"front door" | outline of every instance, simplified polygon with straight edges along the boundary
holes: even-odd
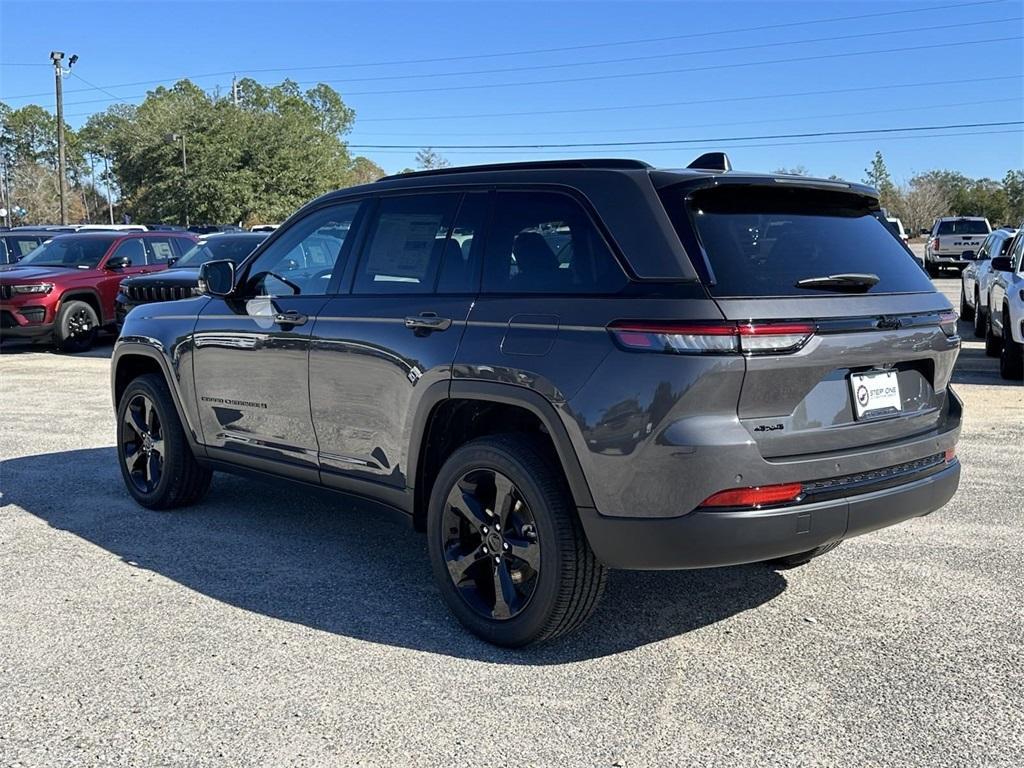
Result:
[[[316,317],[327,300],[330,285],[340,277],[350,244],[349,236],[361,203],[354,202],[329,205],[314,210],[275,235],[253,260],[243,265],[235,294],[228,298],[213,298],[200,313],[193,336],[195,391],[203,438],[211,456],[312,481],[318,481],[317,453],[318,449],[310,415],[308,379],[309,342]]]
[[[368,218],[359,258],[348,274],[351,292],[331,298],[320,313],[314,333],[310,362],[311,408],[320,447],[321,477],[323,484],[356,491],[367,481],[399,491],[415,482],[407,476],[411,427],[422,396],[431,384],[450,380],[452,366],[478,288],[483,241],[480,235],[488,211],[488,193],[439,192],[383,197]]]

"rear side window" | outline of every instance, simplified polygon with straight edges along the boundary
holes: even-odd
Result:
[[[943,235],[978,235],[987,234],[991,231],[987,221],[974,219],[965,219],[961,220],[954,220],[940,221],[938,227],[936,234],[940,236]]]
[[[164,265],[176,256],[172,249],[170,242],[170,238],[147,238],[146,241],[149,251],[149,264]]]
[[[834,287],[798,287],[797,281],[846,273],[872,274],[880,278],[869,293],[931,292],[932,284],[877,211],[870,208],[869,199],[855,194],[805,189],[746,186],[722,187],[695,192],[689,200],[670,188],[662,192],[663,199],[685,245],[694,243],[686,227],[695,232],[707,258],[709,273],[705,275],[711,293],[718,297],[809,296],[844,292]]]
[[[461,195],[455,192],[382,198],[368,229],[368,236],[357,271],[353,292],[359,294],[432,293],[440,264],[446,257],[446,251],[450,249],[452,258],[461,256],[460,244],[448,237]]]
[[[567,195],[549,192],[508,191],[496,193],[494,212],[488,229],[483,290],[489,293],[609,294],[619,292],[627,283],[627,278],[588,215],[578,203]]]

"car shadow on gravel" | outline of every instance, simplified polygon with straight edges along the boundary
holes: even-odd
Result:
[[[0,340],[0,355],[17,355],[29,353],[48,354],[59,356],[104,359],[111,359],[116,336],[107,334],[99,337],[92,348],[85,352],[71,353],[63,353],[52,344],[34,343],[18,339],[12,340],[4,339]]]
[[[539,665],[567,663],[610,655],[702,628],[770,601],[786,589],[785,577],[763,565],[680,572],[612,572],[602,605],[584,628],[569,638],[517,652],[494,648],[469,635],[449,614],[432,584],[424,537],[370,503],[218,474],[206,501],[192,508],[158,513],[137,506],[124,489],[112,447],[22,457],[5,461],[0,469],[4,505],[12,504],[119,557],[120,567],[150,570],[216,600],[277,619],[376,643],[496,663]]]

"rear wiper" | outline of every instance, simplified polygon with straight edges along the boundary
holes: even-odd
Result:
[[[832,275],[805,278],[797,281],[794,285],[799,288],[814,289],[828,289],[855,292],[865,292],[880,282],[880,278],[876,275],[869,273],[841,273]]]

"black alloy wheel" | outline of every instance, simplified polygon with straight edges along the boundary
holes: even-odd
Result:
[[[541,549],[535,519],[521,491],[501,472],[491,469],[474,469],[462,476],[452,489],[445,503],[443,515],[442,548],[449,575],[459,594],[475,613],[486,619],[504,621],[519,615],[529,603],[536,589],[541,567]]]
[[[122,419],[124,427],[121,431],[122,457],[128,477],[139,492],[149,494],[155,491],[163,474],[165,451],[163,428],[156,407],[147,395],[139,393],[133,396],[124,411]]]

